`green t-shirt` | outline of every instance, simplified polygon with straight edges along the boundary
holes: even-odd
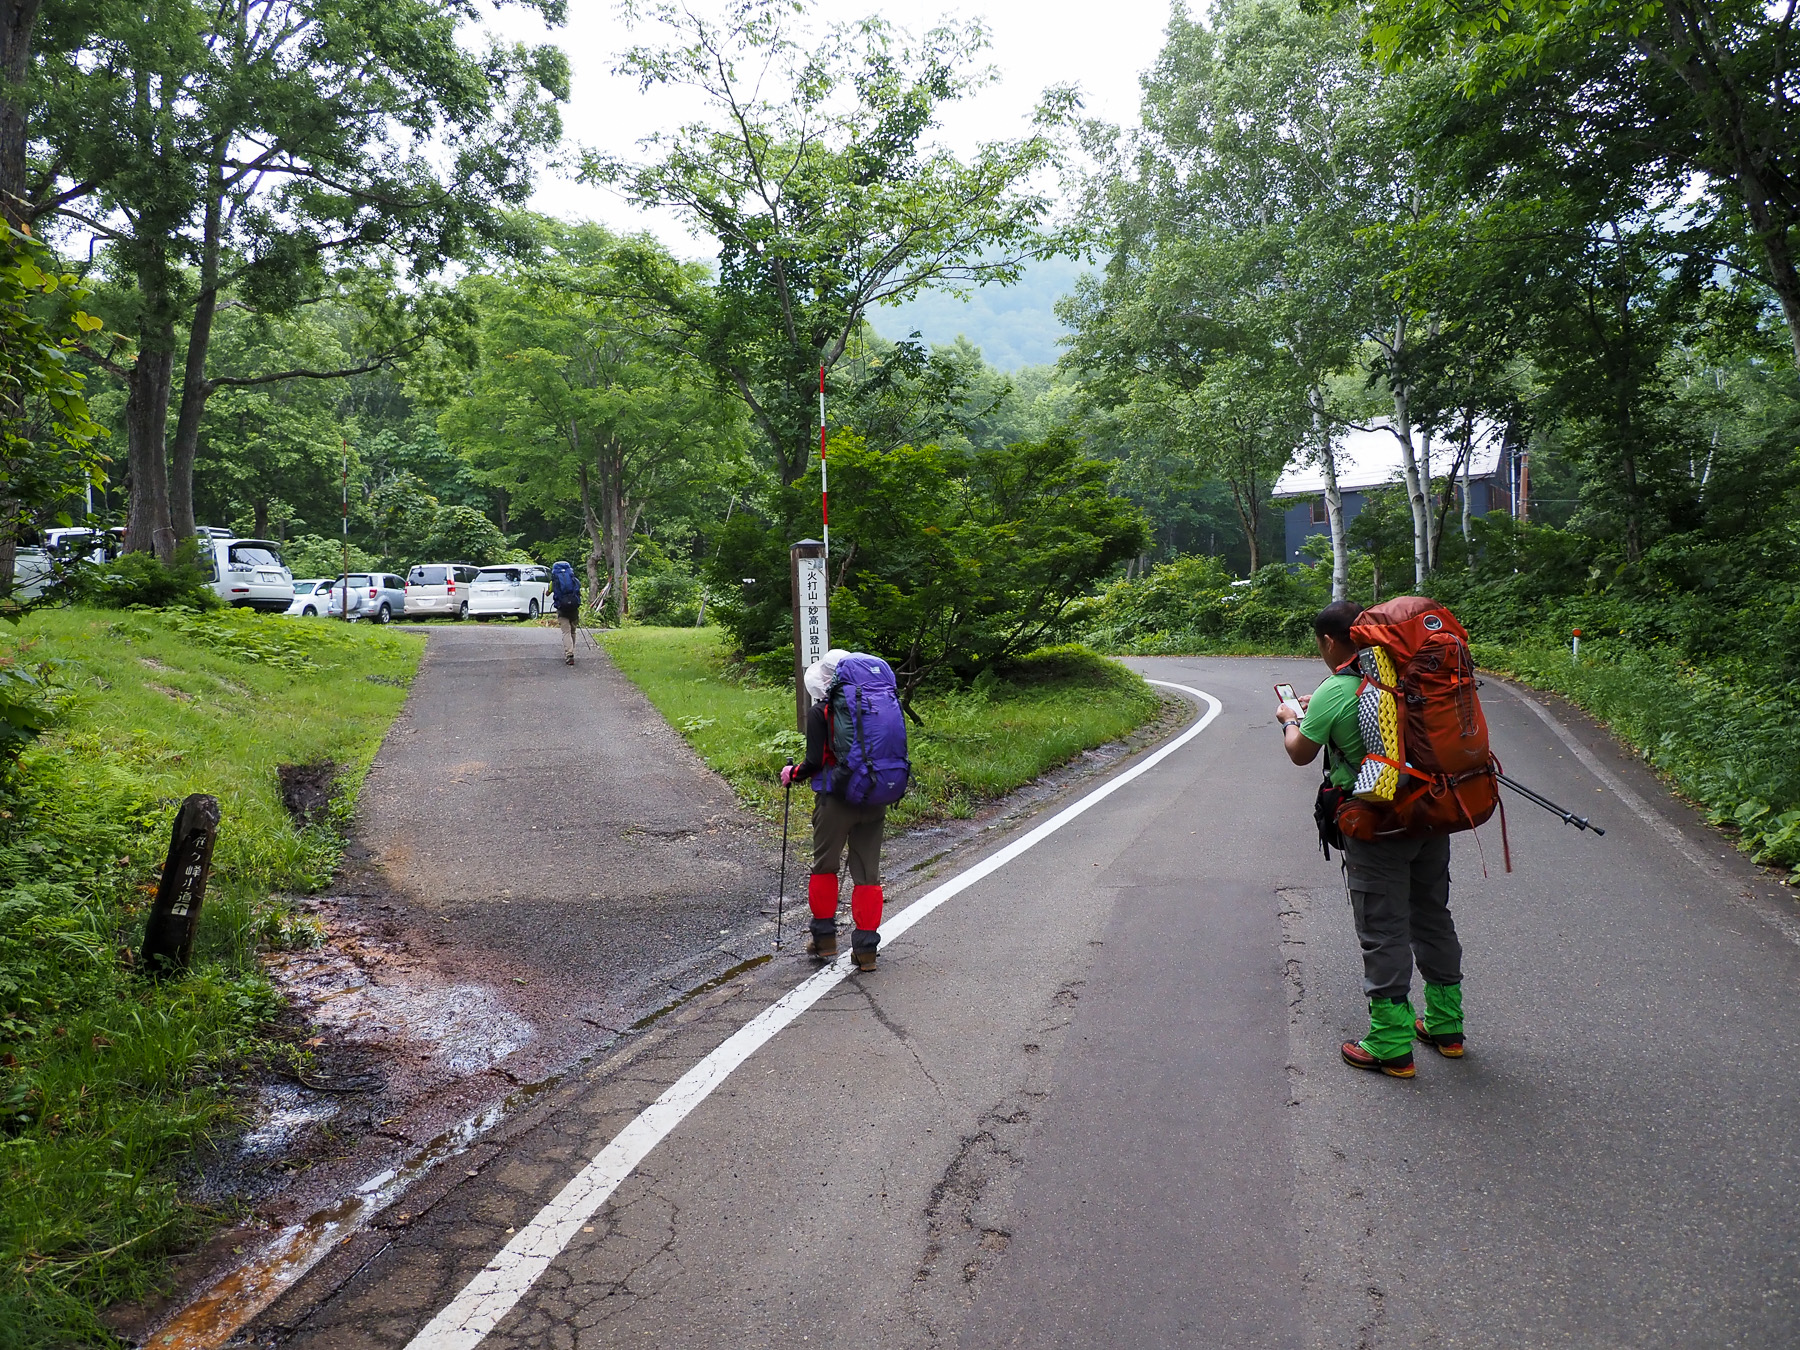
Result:
[[[1361,679],[1355,674],[1334,674],[1326,679],[1311,696],[1300,726],[1303,736],[1327,748],[1330,780],[1338,787],[1347,790],[1353,787],[1365,753],[1365,748],[1357,718],[1356,698]]]

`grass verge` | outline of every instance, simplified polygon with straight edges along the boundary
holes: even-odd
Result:
[[[114,1300],[148,1294],[166,1269],[164,1257],[223,1217],[185,1201],[178,1181],[210,1134],[229,1125],[239,1104],[233,1089],[268,1046],[260,1038],[279,1002],[254,960],[259,948],[316,940],[273,895],[320,888],[334,871],[353,794],[401,703],[424,643],[401,633],[230,611],[209,614],[69,610],[34,614],[0,640],[0,669],[44,672],[55,724],[20,755],[0,794],[0,1350],[113,1342],[95,1315]],[[197,790],[219,797],[223,820],[191,975],[159,985],[139,977],[131,962],[179,800]],[[329,760],[343,767],[342,790],[328,817],[298,830],[282,805],[276,766]]]
[[[984,802],[1012,791],[1087,749],[1119,739],[1157,715],[1160,700],[1136,674],[1080,648],[1056,648],[1023,659],[1002,679],[980,679],[968,690],[920,697],[916,705],[925,725],[909,727],[914,785],[888,817],[897,827],[970,815]],[[794,702],[790,688],[763,684],[731,668],[723,634],[717,629],[630,627],[605,634],[600,640],[619,667],[696,750],[754,808],[771,817],[779,812],[781,792],[775,778],[787,757],[803,758],[804,740],[794,728]]]

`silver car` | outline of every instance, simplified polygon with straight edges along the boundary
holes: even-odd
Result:
[[[435,615],[459,619],[468,617],[471,588],[480,571],[473,565],[441,563],[415,565],[410,569],[406,583],[406,610],[408,618],[420,618]]]
[[[325,613],[327,617],[341,618],[344,613],[346,590],[348,597],[348,617],[352,620],[366,619],[381,625],[405,614],[405,584],[400,577],[391,574],[359,573],[327,583]]]

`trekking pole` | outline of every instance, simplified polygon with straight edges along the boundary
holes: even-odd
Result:
[[[1593,824],[1585,817],[1575,815],[1507,776],[1503,774],[1495,774],[1497,781],[1530,801],[1562,819],[1566,823],[1602,837],[1606,830]]]
[[[778,885],[778,917],[776,948],[780,949],[782,941],[782,922],[785,894],[785,872],[788,844],[789,807],[791,799],[791,778],[784,786],[783,829],[783,838],[780,869],[780,879]],[[793,764],[791,754],[787,759],[787,766],[791,768]]]

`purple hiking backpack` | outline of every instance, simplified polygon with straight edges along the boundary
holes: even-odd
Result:
[[[835,792],[853,806],[884,806],[899,801],[907,789],[910,774],[905,717],[898,698],[896,680],[889,664],[877,657],[857,652],[841,659],[827,693],[832,722],[831,751],[836,762],[830,772],[817,775],[812,782],[816,790]]]

